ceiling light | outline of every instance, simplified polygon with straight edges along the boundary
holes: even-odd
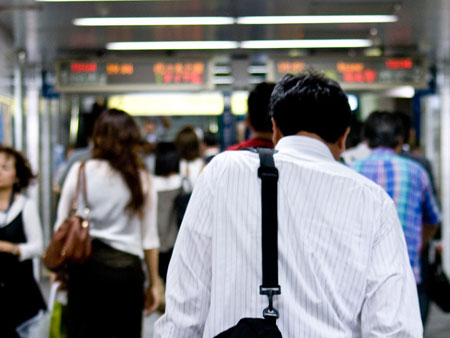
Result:
[[[272,49],[295,48],[359,48],[368,47],[372,46],[372,41],[365,39],[304,39],[302,40],[254,40],[242,41],[241,45],[240,47],[244,49]]]
[[[108,106],[120,109],[128,112],[132,115],[151,116],[165,116],[186,115],[190,116],[195,115],[222,115],[224,108],[224,99],[222,93],[218,92],[201,92],[197,93],[162,93],[140,94],[131,94],[112,96],[108,98]]]
[[[273,49],[296,48],[360,48],[372,46],[372,41],[365,39],[325,39],[309,40],[305,39],[303,40],[251,40],[239,42],[235,41],[160,41],[138,42],[112,42],[107,44],[106,48],[109,50],[185,50],[228,49],[236,49],[240,48],[247,49]]]
[[[73,24],[77,26],[154,26],[177,25],[230,25],[235,23],[235,19],[231,17],[101,17],[103,18],[95,17],[90,18],[80,18],[74,19]]]
[[[234,41],[165,41],[157,42],[151,41],[153,42],[113,42],[107,44],[107,49],[110,50],[191,50],[220,49],[236,49],[239,47],[239,43]]]
[[[237,24],[244,24],[248,25],[255,24],[325,24],[348,23],[386,23],[398,21],[398,17],[394,15],[315,15],[311,16],[257,16],[237,17]]]

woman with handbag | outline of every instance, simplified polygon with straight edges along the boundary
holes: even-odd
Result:
[[[42,231],[36,204],[22,193],[30,184],[34,176],[27,160],[22,154],[10,147],[0,146],[0,336],[10,338],[19,337],[17,333],[17,327],[21,324],[34,317],[42,310],[46,308],[40,289],[34,277],[32,258],[40,256],[43,248]]]
[[[84,163],[85,186],[86,195],[76,196],[78,178],[80,163],[73,166],[64,184],[58,208],[57,226],[61,225],[68,216],[74,199],[78,200],[78,214],[85,217],[88,210],[89,232],[92,242],[92,254],[83,264],[68,264],[68,338],[111,337],[141,337],[142,311],[144,307],[147,315],[154,311],[158,305],[158,297],[160,285],[158,273],[158,251],[159,243],[156,221],[156,195],[149,173],[144,170],[138,154],[140,139],[139,129],[131,116],[120,110],[110,109],[103,112],[94,125],[92,159]],[[150,284],[144,293],[144,276],[141,259],[145,259]]]

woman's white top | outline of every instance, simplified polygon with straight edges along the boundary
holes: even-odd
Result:
[[[182,177],[188,177],[193,188],[197,179],[205,165],[205,161],[201,158],[197,158],[197,159],[191,161],[183,160],[185,159],[180,160],[180,173]]]
[[[108,162],[104,160],[92,159],[87,161],[85,167],[90,225],[90,234],[93,239],[98,239],[116,249],[138,256],[143,258],[143,250],[159,248],[159,240],[157,231],[156,214],[157,197],[150,174],[142,169],[141,178],[145,200],[142,215],[125,208],[130,199],[131,194],[128,187],[119,172],[112,168]],[[69,214],[76,191],[76,187],[80,162],[73,165],[64,183],[58,207],[55,231]],[[78,215],[85,217],[80,190]]]
[[[23,194],[18,194],[11,206],[8,212],[0,212],[0,227],[4,227],[8,225],[22,212],[22,217],[25,236],[27,241],[24,243],[19,244],[20,254],[19,258],[21,261],[39,256],[43,253],[43,237],[41,224],[37,207],[34,202]]]

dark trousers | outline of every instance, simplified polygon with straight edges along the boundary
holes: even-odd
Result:
[[[422,321],[424,328],[427,321],[429,312],[430,302],[430,296],[429,296],[431,284],[432,274],[431,266],[428,257],[428,253],[429,251],[428,246],[422,251],[420,259],[421,259],[421,283],[417,286],[420,310]]]
[[[138,257],[119,252],[109,247],[101,249],[103,254],[97,255],[98,245],[94,246],[92,259],[82,265],[72,266],[69,271],[68,294],[68,338],[141,338],[141,333],[144,296],[143,284],[144,276],[141,263]],[[125,263],[120,259],[125,256]],[[113,250],[109,255],[108,250]]]

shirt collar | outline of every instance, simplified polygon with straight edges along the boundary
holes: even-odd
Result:
[[[276,150],[280,151],[280,153],[285,153],[296,154],[302,157],[307,156],[316,159],[326,160],[330,160],[335,161],[333,156],[327,145],[323,142],[314,138],[306,136],[293,135],[291,136],[286,136],[280,139],[275,147]]]

